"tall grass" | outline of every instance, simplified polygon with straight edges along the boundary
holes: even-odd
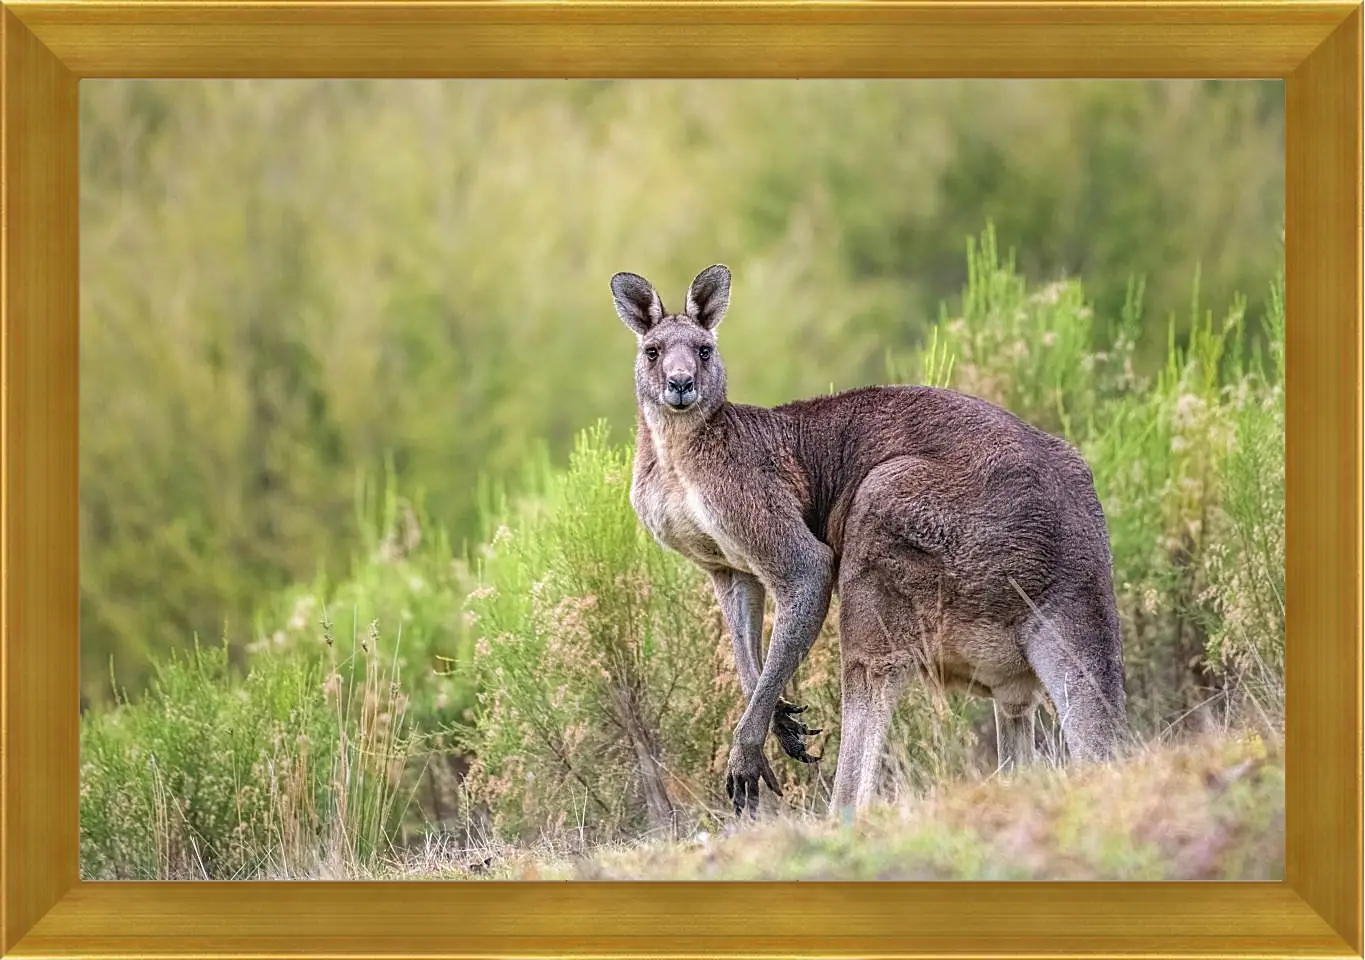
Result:
[[[323,637],[333,656],[287,657],[268,651],[257,656],[244,679],[231,676],[225,647],[194,647],[192,654],[162,660],[148,697],[84,717],[81,729],[80,815],[82,872],[87,879],[225,879],[330,873],[342,877],[374,866],[394,850],[403,809],[402,777],[412,740],[401,676],[379,653],[377,626],[355,640],[359,654],[338,659],[329,621],[323,621]]]

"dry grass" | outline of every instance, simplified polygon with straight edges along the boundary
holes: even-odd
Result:
[[[381,872],[386,877],[415,879],[762,880],[1281,880],[1284,872],[1284,764],[1281,744],[1250,735],[1218,737],[1177,746],[1145,746],[1123,763],[1086,769],[1039,767],[1013,777],[947,783],[919,797],[876,806],[855,820],[832,822],[814,813],[789,811],[678,842],[647,842],[584,847],[569,833],[523,848],[490,841],[471,849],[434,839]]]

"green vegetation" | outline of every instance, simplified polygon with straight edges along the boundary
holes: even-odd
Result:
[[[942,301],[974,328],[974,354],[959,353],[951,376],[964,389],[1009,389],[1008,401],[1056,426],[1062,412],[1046,393],[1061,388],[1073,432],[1088,437],[1089,373],[1066,364],[1110,343],[1133,277],[1145,278],[1146,323],[1132,326],[1132,377],[1154,381],[1168,360],[1166,317],[1182,350],[1193,336],[1188,291],[1196,263],[1205,300],[1222,306],[1244,290],[1249,317],[1264,314],[1283,210],[1283,87],[1280,82],[1116,81],[997,82],[123,81],[81,83],[81,616],[84,696],[94,704],[111,700],[110,667],[133,697],[145,691],[155,657],[227,634],[233,666],[242,667],[260,607],[297,584],[346,582],[376,517],[355,509],[355,479],[391,473],[447,532],[455,557],[489,537],[480,482],[518,489],[534,442],[562,467],[580,428],[605,418],[619,444],[631,428],[630,337],[612,314],[607,279],[619,269],[649,275],[673,305],[698,268],[722,260],[735,270],[734,313],[720,332],[736,400],[768,404],[883,379],[888,349],[910,377]],[[990,219],[1018,254],[1018,276],[1037,286],[1084,276],[1096,318],[1053,331],[1077,340],[1008,360],[993,353],[1021,342],[997,298],[1016,294],[981,286],[972,305],[957,303],[967,277],[961,243]],[[1135,537],[1151,522],[1134,478],[1127,488]],[[434,610],[431,636],[454,657],[457,633]],[[1136,422],[1168,407],[1134,392],[1126,415]],[[355,577],[386,577],[391,603],[402,577],[362,563]],[[1069,299],[1047,316],[1075,319]],[[1097,377],[1124,373],[1098,359]],[[408,637],[406,651],[436,641]],[[1019,376],[992,388],[1002,370]]]
[[[163,663],[149,697],[89,713],[82,724],[82,858],[86,876],[319,876],[465,875],[556,876],[1275,879],[1283,868],[1283,316],[1278,280],[1253,320],[1241,298],[1218,320],[1194,299],[1186,322],[1170,321],[1164,365],[1140,374],[1141,287],[1131,286],[1114,318],[1099,312],[1076,280],[1031,285],[989,231],[971,245],[960,311],[944,310],[923,344],[884,356],[894,378],[949,384],[982,395],[1072,439],[1089,458],[1111,530],[1137,752],[1125,765],[1079,774],[1045,768],[1014,781],[974,786],[995,769],[988,704],[914,687],[897,713],[887,785],[894,803],[855,827],[819,823],[837,755],[838,642],[832,616],[791,691],[827,732],[821,765],[774,763],[785,793],[779,820],[694,849],[687,838],[721,829],[720,775],[731,729],[742,707],[719,614],[699,571],[653,543],[629,508],[630,441],[603,423],[579,433],[565,468],[540,452],[510,486],[484,486],[481,545],[464,558],[389,485],[382,498],[360,497],[363,546],[348,576],[285,592],[263,615],[240,676],[218,651]],[[351,637],[331,625],[345,611]]]
[[[109,711],[82,725],[81,806],[82,868],[91,876],[161,880],[192,876],[234,879],[307,874],[332,865],[364,865],[389,852],[405,806],[398,793],[410,749],[405,694],[396,671],[376,655],[374,631],[355,645],[364,653],[341,660],[258,656],[242,681],[229,677],[225,651],[196,648],[191,656],[161,663],[150,697],[137,704]]]

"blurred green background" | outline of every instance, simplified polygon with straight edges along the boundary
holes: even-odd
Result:
[[[1196,268],[1201,302],[1226,305],[1241,290],[1257,317],[1280,261],[1284,196],[1284,108],[1281,82],[799,81],[84,81],[81,85],[81,626],[83,699],[109,701],[112,675],[133,695],[145,686],[153,656],[226,634],[236,651],[253,639],[255,614],[287,585],[345,573],[366,534],[366,511],[356,492],[389,472],[460,545],[485,538],[480,507],[491,482],[516,485],[524,463],[541,446],[562,463],[576,431],[603,416],[625,437],[633,421],[632,338],[613,314],[607,281],[618,269],[643,273],[675,308],[693,274],[716,260],[733,267],[732,312],[720,332],[735,400],[767,404],[887,378],[887,356],[915,350],[966,282],[965,242],[989,221],[1030,282],[1082,276],[1106,343],[1135,276],[1146,281],[1138,365],[1148,374],[1166,361],[1169,317],[1178,343],[1188,336]]]

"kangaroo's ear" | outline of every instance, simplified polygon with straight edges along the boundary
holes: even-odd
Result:
[[[622,272],[614,275],[610,283],[617,312],[623,322],[638,334],[644,336],[664,315],[664,309],[660,298],[652,285],[642,277],[632,273]]]
[[[731,274],[727,266],[719,263],[707,268],[697,275],[688,290],[686,301],[686,313],[706,330],[713,330],[723,319],[729,304]]]

